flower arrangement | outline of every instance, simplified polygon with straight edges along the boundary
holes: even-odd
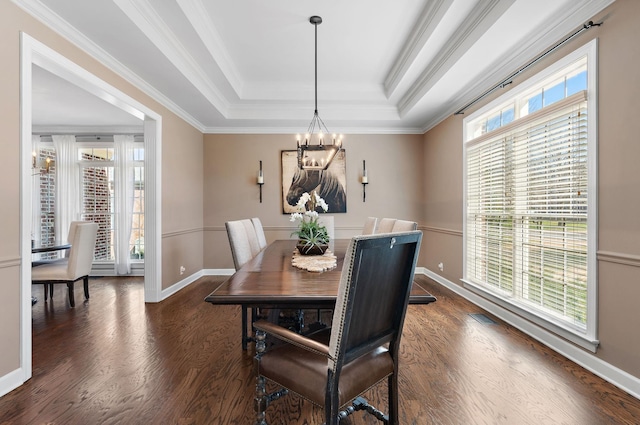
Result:
[[[314,191],[311,194],[304,192],[297,203],[296,207],[299,211],[291,214],[290,222],[294,222],[299,221],[299,225],[298,230],[294,231],[291,235],[297,235],[299,240],[298,249],[301,254],[322,254],[326,250],[326,246],[329,242],[329,236],[326,227],[318,222],[319,213],[315,210],[320,207],[325,213],[328,209],[328,204]]]

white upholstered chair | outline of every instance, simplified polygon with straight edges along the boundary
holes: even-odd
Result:
[[[85,299],[89,299],[88,279],[92,266],[97,235],[98,225],[92,222],[72,222],[70,228],[69,234],[72,239],[68,241],[72,245],[67,258],[62,259],[54,262],[45,264],[32,268],[32,284],[44,284],[45,290],[45,301],[46,299],[47,285],[52,285],[58,283],[65,283],[68,288],[68,294],[71,307],[75,307],[74,288],[74,283],[83,278]],[[52,294],[52,287],[49,292]]]
[[[368,235],[375,234],[376,232],[377,221],[378,221],[377,217],[368,217],[365,221],[365,222],[362,233],[364,235]]]
[[[320,214],[318,218],[318,223],[325,226],[327,230],[328,235],[330,239],[331,240],[335,238],[334,223],[334,216],[330,215]]]
[[[250,219],[227,221],[225,224],[234,263],[235,270],[237,271],[261,251],[259,239],[256,233],[255,222]],[[250,319],[247,318],[248,308],[245,304],[241,305],[242,323],[242,348],[246,350],[249,337],[247,336],[248,320],[252,322],[257,313],[256,309],[252,309]]]
[[[235,221],[229,221],[225,223],[226,228],[229,241],[235,269],[237,271],[247,262],[253,258],[251,243],[247,234],[247,228],[242,220],[237,220]],[[256,246],[257,246],[257,238],[255,238],[255,231],[252,230]]]
[[[375,232],[376,234],[381,233],[389,233],[393,231],[393,225],[395,224],[396,220],[397,219],[389,218],[383,218],[379,220],[376,231]]]
[[[392,228],[392,232],[403,232],[417,230],[417,223],[412,221],[402,220],[396,220]]]
[[[251,219],[251,220],[253,224],[260,249],[261,249],[265,248],[267,244],[265,235],[263,227],[259,218],[255,217]]]

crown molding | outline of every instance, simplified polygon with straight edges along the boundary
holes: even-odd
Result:
[[[544,32],[534,31],[524,38],[527,42],[521,43],[518,48],[503,56],[487,69],[494,70],[484,74],[484,78],[476,80],[461,90],[461,94],[452,100],[449,107],[443,110],[436,116],[425,122],[421,128],[426,132],[450,116],[461,107],[501,81],[506,77],[525,64],[581,26],[615,1],[616,0],[595,0],[585,4],[573,2],[567,9],[564,14],[551,21]],[[532,56],[531,52],[536,52]]]
[[[181,9],[191,24],[204,45],[211,55],[235,93],[239,98],[243,97],[244,84],[229,54],[206,9],[201,0],[176,0],[178,5]]]
[[[48,8],[38,1],[20,0],[10,0],[27,13],[64,38],[132,85],[137,88],[201,132],[204,131],[205,126],[166,96],[112,56]]]
[[[112,0],[138,28],[173,65],[182,73],[184,77],[200,91],[207,101],[226,117],[229,110],[230,103],[206,75],[204,71],[174,35],[147,0]]]
[[[142,134],[144,129],[142,124],[139,126],[91,126],[45,125],[36,125],[32,126],[32,133],[38,135],[68,134],[79,135],[95,135],[131,134]]]
[[[441,20],[452,4],[454,0],[438,0],[427,3],[417,20],[416,24],[407,38],[407,42],[394,62],[390,71],[384,81],[384,91],[387,98],[390,98],[426,44]]]
[[[443,47],[401,99],[398,106],[401,116],[405,116],[419,101],[440,79],[468,50],[486,30],[492,26],[512,5],[515,0],[487,0],[477,3],[456,31],[454,36],[450,38],[448,43]]]

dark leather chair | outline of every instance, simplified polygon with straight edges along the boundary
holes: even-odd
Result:
[[[326,424],[332,425],[357,410],[366,410],[385,423],[398,425],[398,355],[401,335],[422,236],[420,230],[392,234],[355,236],[352,240],[346,254],[331,328],[306,336],[288,330],[267,321],[257,320],[255,368],[257,373],[255,407],[257,416],[256,425],[266,425],[266,409],[270,403],[291,391],[316,404],[324,407]],[[384,379],[388,383],[388,417],[368,403],[359,395]],[[266,379],[284,388],[272,394],[266,394]],[[280,340],[272,344],[267,334]]]

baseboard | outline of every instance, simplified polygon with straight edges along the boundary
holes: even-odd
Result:
[[[203,276],[230,276],[236,271],[233,269],[203,269],[195,273],[182,280],[177,282],[168,288],[161,291],[160,297],[160,301],[165,299],[176,293],[180,290],[184,288]]]
[[[235,273],[235,269],[203,269],[203,275],[210,276],[230,276],[234,274]]]
[[[162,290],[160,294],[160,302],[166,299],[192,283],[204,275],[203,271],[201,270],[189,276],[182,280],[177,282],[168,288]]]
[[[640,379],[606,362],[542,328],[466,289],[425,268],[416,268],[416,274],[421,273],[485,310],[511,325],[570,360],[574,362],[640,400]]]
[[[0,397],[1,397],[7,394],[20,386],[24,383],[24,372],[22,368],[19,368],[5,375],[0,377]]]

